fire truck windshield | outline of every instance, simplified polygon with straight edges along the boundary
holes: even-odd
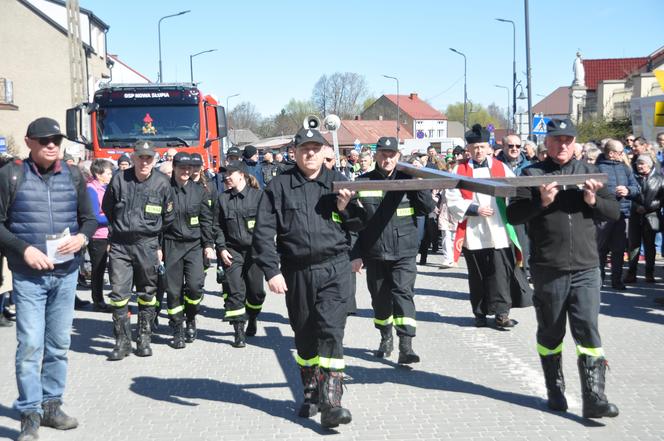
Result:
[[[140,138],[153,140],[156,145],[170,146],[175,145],[195,145],[199,142],[200,129],[199,110],[197,106],[170,105],[172,106],[124,106],[102,107],[97,112],[97,130],[99,145],[103,147],[116,147],[118,143],[127,144]]]

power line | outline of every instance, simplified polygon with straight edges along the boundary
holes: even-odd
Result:
[[[448,88],[441,92],[431,97],[427,98],[426,97],[426,101],[430,101],[437,98],[452,89],[457,83],[463,79],[463,75],[462,75],[454,81]]]

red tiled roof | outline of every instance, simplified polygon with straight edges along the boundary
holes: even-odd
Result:
[[[625,78],[645,65],[648,61],[648,57],[639,57],[637,58],[601,59],[587,60],[583,60],[583,64],[585,72],[585,81],[586,87],[590,90],[596,90],[599,82],[606,80],[616,80]]]
[[[341,126],[337,132],[339,146],[353,146],[356,138],[363,144],[375,144],[380,137],[385,136],[396,136],[396,121],[384,120],[341,120]],[[412,139],[412,135],[405,125],[401,125],[399,137],[402,139]],[[322,134],[331,146],[332,144],[332,135],[328,132]]]
[[[399,95],[399,106],[400,110],[414,119],[427,120],[447,120],[447,118],[444,114],[437,110],[421,99],[414,92],[409,95]],[[396,105],[397,101],[397,95],[386,95],[384,96]]]
[[[569,114],[569,87],[564,86],[562,87],[558,87],[556,90],[534,105],[532,109],[533,113],[541,113],[545,115],[560,115]]]

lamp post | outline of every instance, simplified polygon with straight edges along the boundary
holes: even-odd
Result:
[[[465,54],[453,48],[448,48],[453,52],[463,56],[464,60],[464,133],[467,129],[467,113],[468,115],[467,108],[467,60]]]
[[[528,102],[528,138],[530,141],[530,136],[532,129],[533,120],[532,109],[532,94],[531,71],[530,48],[529,18],[529,5],[528,0],[524,0],[525,24],[526,53],[527,73],[527,88],[528,92],[527,96]]]
[[[190,55],[190,71],[191,83],[194,83],[193,70],[193,58],[199,55],[206,53],[217,51],[217,49],[210,49],[208,50],[202,51],[192,55]]]
[[[509,120],[510,114],[509,110],[510,98],[509,88],[506,86],[498,85],[494,85],[495,87],[505,89],[507,93],[507,132],[505,133],[509,134],[510,132],[509,127],[510,123]]]
[[[240,95],[241,94],[237,93],[232,95],[227,96],[226,101],[226,108],[227,114],[230,118],[230,113],[229,102],[230,98],[236,97]],[[233,128],[233,139],[234,137],[233,144],[235,140],[235,130],[237,129]]]
[[[497,21],[511,24],[513,28],[513,81],[512,85],[513,101],[512,116],[516,115],[516,63],[515,59],[516,49],[516,39],[515,22],[511,20],[500,18],[496,18]],[[509,113],[509,107],[508,110],[508,125],[510,124]]]
[[[163,82],[162,63],[161,40],[161,34],[160,29],[161,23],[164,19],[168,18],[182,15],[191,12],[190,10],[186,10],[178,13],[165,16],[159,19],[158,24],[158,35],[159,57],[159,77],[158,81],[159,83]]]
[[[396,81],[397,93],[397,109],[396,134],[397,140],[399,143],[400,139],[400,117],[399,92],[399,79],[395,77],[382,74],[384,78],[392,79]]]

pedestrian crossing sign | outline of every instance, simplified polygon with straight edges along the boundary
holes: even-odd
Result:
[[[548,118],[540,116],[541,117],[535,117],[533,120],[533,127],[532,134],[539,135],[546,135],[547,132],[546,127],[547,123],[551,120]]]

